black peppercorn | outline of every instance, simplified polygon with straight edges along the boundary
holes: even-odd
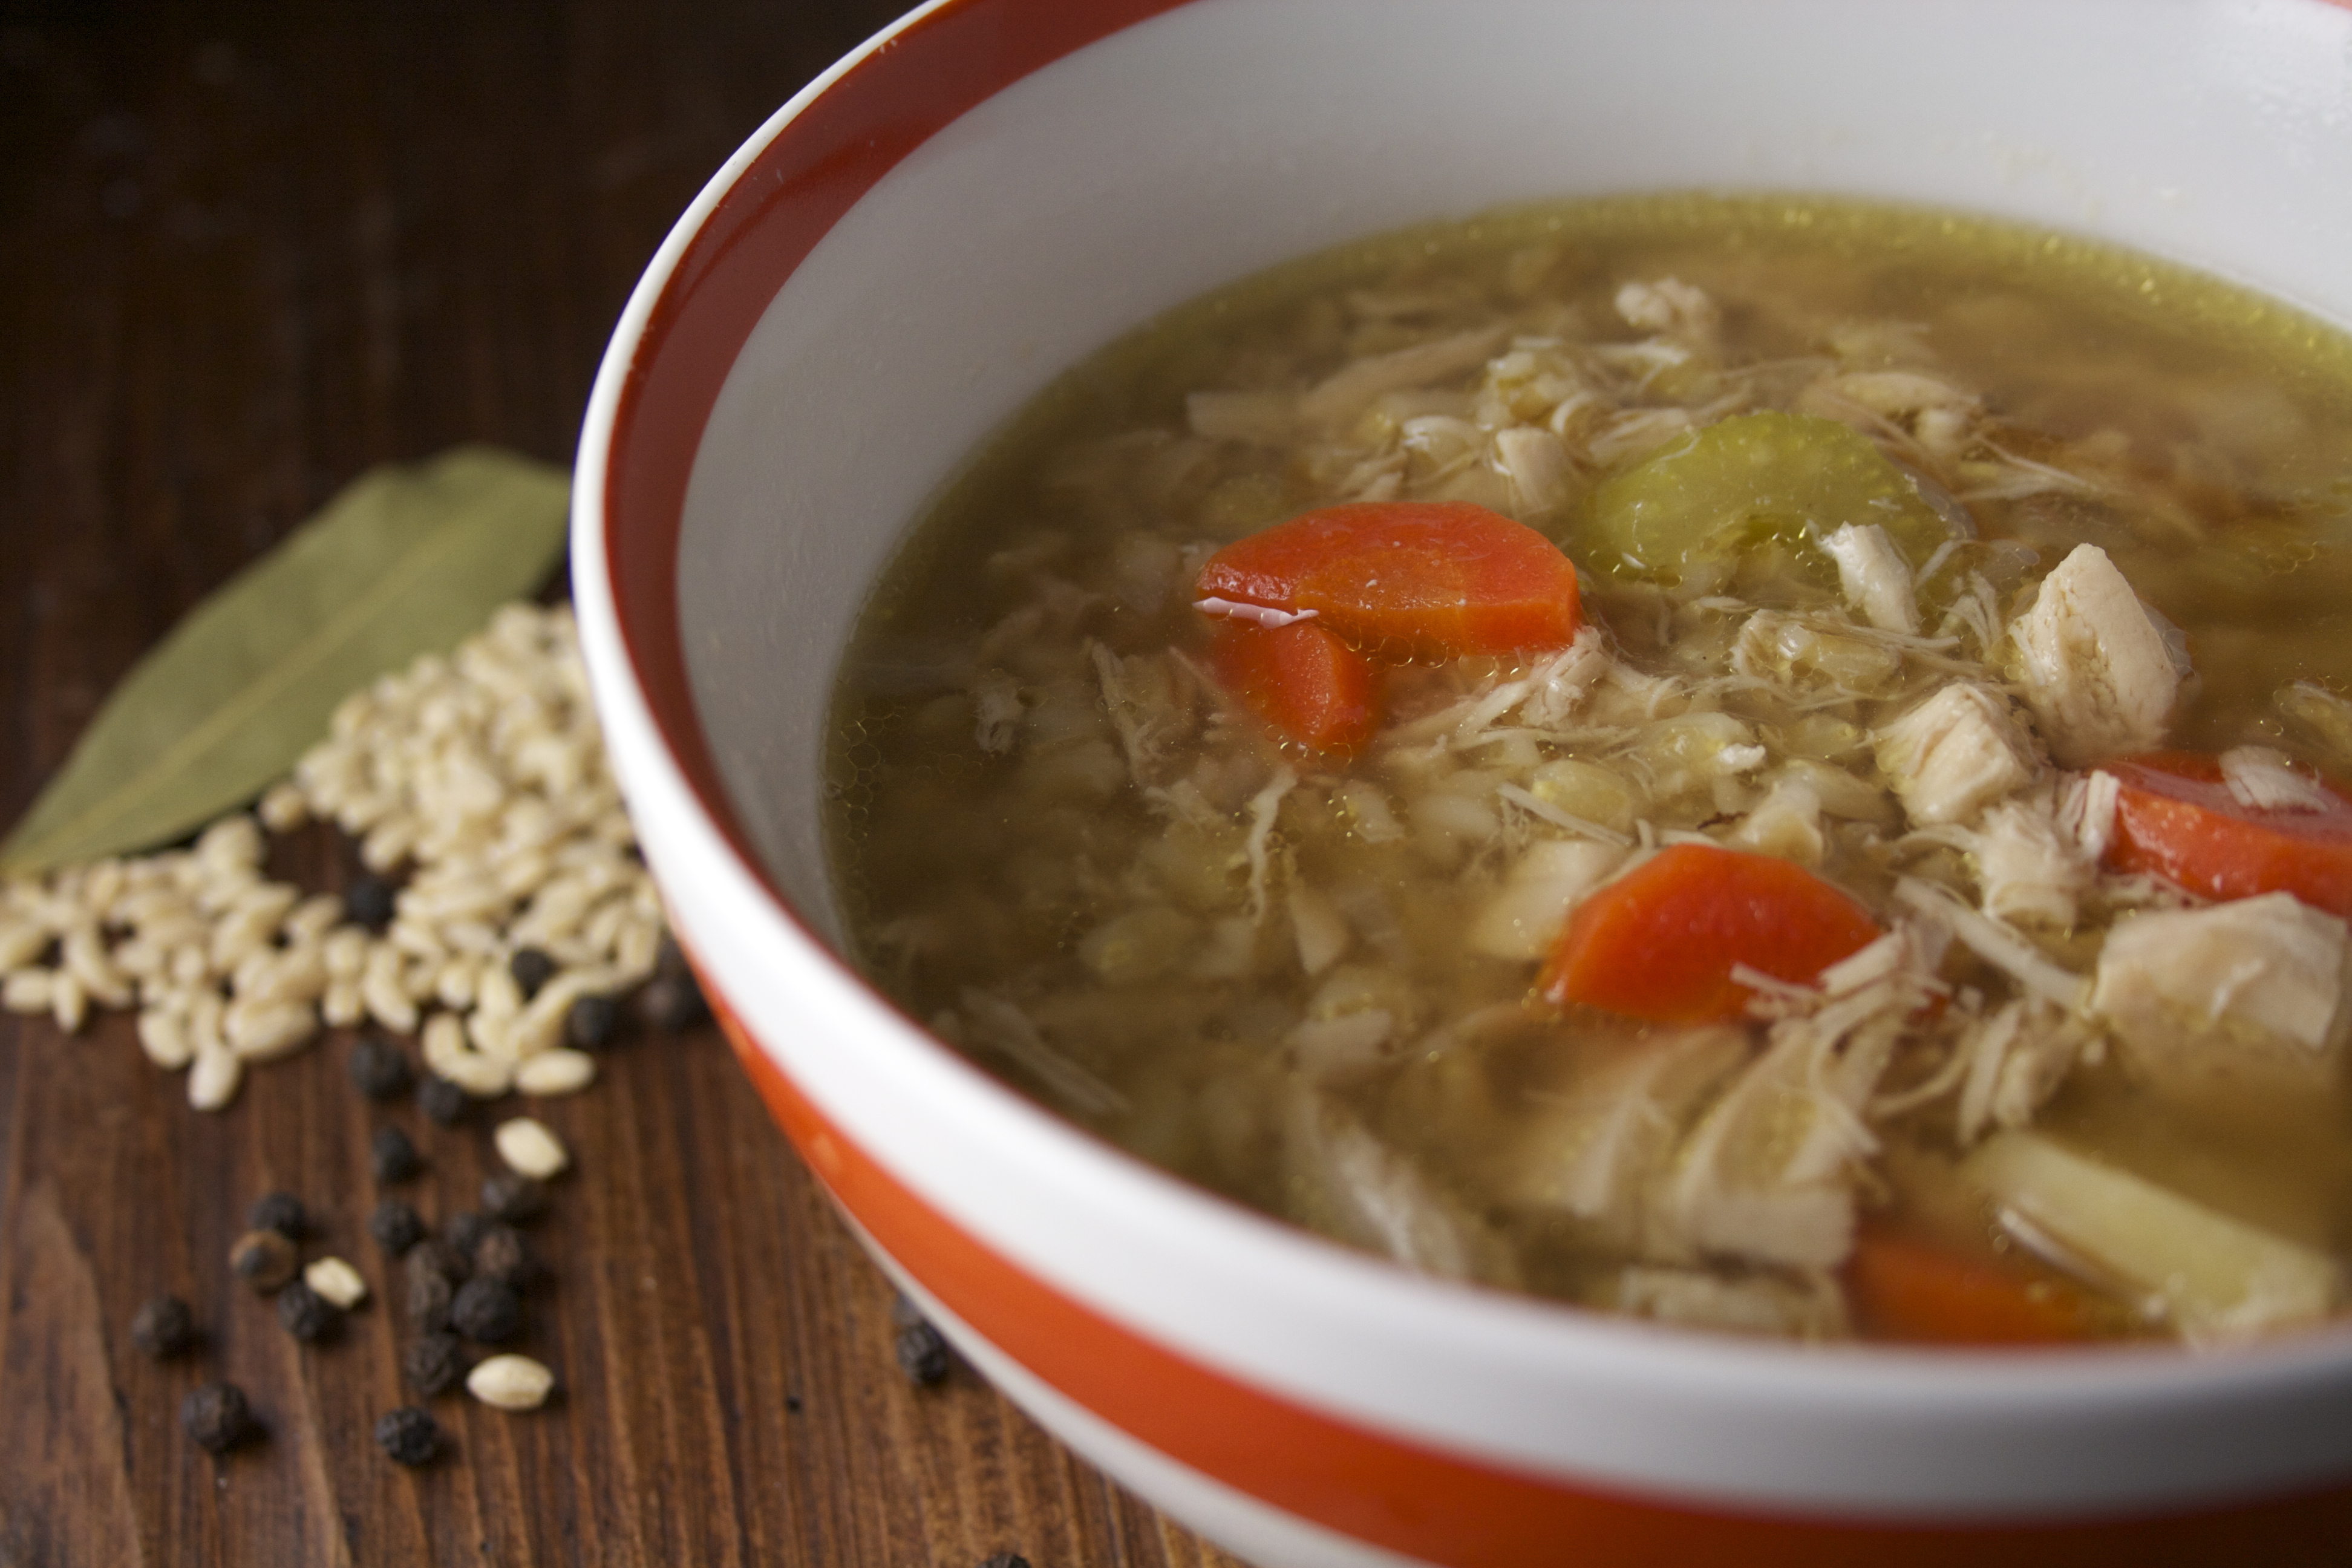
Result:
[[[673,1035],[700,1026],[710,1017],[706,1001],[690,973],[657,975],[642,987],[635,1000],[636,1016],[648,1028]]]
[[[458,1289],[450,1310],[450,1326],[478,1342],[496,1345],[511,1338],[521,1329],[521,1300],[513,1287],[501,1280],[477,1277]]]
[[[445,1127],[453,1126],[464,1119],[469,1109],[469,1097],[454,1082],[428,1073],[418,1083],[415,1099],[420,1110],[436,1124]]]
[[[281,1325],[298,1340],[313,1343],[331,1337],[341,1324],[343,1311],[304,1282],[297,1279],[285,1287],[278,1295],[277,1310]]]
[[[429,1237],[415,1245],[404,1258],[406,1304],[411,1321],[421,1332],[446,1329],[457,1288],[470,1275],[470,1260],[441,1238]]]
[[[347,1060],[347,1070],[353,1087],[369,1100],[384,1100],[398,1095],[409,1086],[412,1075],[407,1057],[383,1036],[369,1034],[356,1042]]]
[[[584,995],[573,1001],[567,1016],[566,1030],[571,1045],[584,1050],[598,1050],[610,1043],[615,1032],[619,1016],[618,1005],[610,996]]]
[[[532,997],[557,971],[557,963],[548,953],[537,947],[525,947],[517,950],[509,959],[509,973],[526,999]]]
[[[278,1290],[292,1279],[297,1268],[297,1255],[292,1243],[276,1229],[257,1229],[247,1232],[233,1246],[230,1259],[233,1271],[255,1289],[265,1294]]]
[[[194,1342],[195,1331],[192,1312],[184,1301],[169,1294],[156,1297],[143,1304],[134,1317],[131,1331],[134,1343],[145,1353],[159,1360],[171,1358],[186,1351]]]
[[[345,915],[350,921],[373,931],[381,931],[392,920],[395,912],[395,891],[387,881],[373,876],[361,876],[343,893]]]
[[[411,1272],[424,1271],[436,1274],[453,1286],[464,1282],[470,1273],[470,1263],[467,1256],[441,1237],[427,1237],[407,1257],[407,1266]]]
[[[991,1555],[980,1564],[980,1568],[1031,1568],[1027,1560],[1019,1554],[1012,1552],[1003,1552]]]
[[[396,1125],[388,1124],[376,1130],[371,1141],[371,1160],[374,1179],[381,1184],[395,1184],[411,1179],[422,1167],[423,1163],[414,1143],[404,1131]]]
[[[256,1429],[246,1397],[236,1384],[217,1382],[205,1384],[188,1394],[181,1406],[181,1421],[190,1438],[215,1455],[226,1452],[255,1434]]]
[[[909,1379],[919,1384],[935,1384],[945,1379],[950,1369],[950,1353],[945,1341],[936,1329],[927,1322],[919,1321],[900,1330],[896,1340],[896,1354],[900,1368]]]
[[[368,1223],[369,1231],[384,1251],[394,1257],[404,1256],[427,1235],[424,1222],[412,1205],[396,1197],[388,1197],[380,1202],[371,1215]]]
[[[426,1333],[408,1346],[402,1358],[402,1373],[410,1384],[427,1395],[438,1394],[457,1384],[467,1371],[465,1354],[458,1336],[445,1330]]]
[[[480,1194],[483,1211],[499,1220],[516,1223],[525,1222],[541,1213],[547,1205],[546,1184],[535,1178],[509,1170],[501,1170],[484,1179]]]
[[[441,1237],[461,1257],[469,1258],[489,1223],[482,1215],[469,1211],[459,1211],[443,1221]]]
[[[537,1261],[519,1230],[503,1223],[487,1226],[472,1255],[474,1277],[496,1279],[520,1291],[527,1286],[537,1273]]]
[[[254,1203],[248,1212],[248,1225],[255,1230],[273,1231],[291,1241],[300,1241],[307,1229],[307,1216],[302,1203],[290,1193],[278,1191],[268,1194]]]
[[[405,1467],[422,1466],[433,1458],[440,1447],[440,1433],[436,1423],[425,1410],[414,1406],[401,1406],[387,1413],[377,1421],[373,1433],[376,1443],[392,1460]]]

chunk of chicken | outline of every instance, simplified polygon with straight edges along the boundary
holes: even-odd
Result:
[[[1911,568],[1885,529],[1875,523],[1864,525],[1844,524],[1822,542],[1838,567],[1843,595],[1873,626],[1885,631],[1915,636],[1920,627]]]
[[[2153,747],[2163,740],[2172,708],[2187,671],[2177,659],[2161,626],[2104,551],[2088,543],[2077,546],[2043,582],[2034,605],[2013,623],[2009,634],[2019,653],[2026,700],[2058,762],[2069,767]]]
[[[1823,1274],[1809,1273],[1790,1278],[1767,1274],[1727,1276],[1706,1270],[1636,1266],[1622,1269],[1616,1279],[1613,1305],[1620,1310],[1662,1321],[1732,1331],[1820,1340],[1843,1338],[1851,1331],[1843,1300],[1833,1279]]]
[[[2038,770],[2031,741],[1999,695],[1980,685],[1956,684],[1944,687],[1925,701],[1875,731],[1872,737],[1876,760],[1913,822],[1923,825],[1961,824],[1974,817],[1983,807],[2030,783]]]
[[[1319,1090],[1303,1083],[1294,1087],[1286,1121],[1286,1152],[1298,1221],[1313,1229],[1383,1255],[1422,1273],[1507,1285],[1519,1283],[1516,1262],[1506,1240],[1428,1179],[1409,1157],[1381,1142],[1354,1114]]]
[[[1524,513],[1538,514],[1551,511],[1565,503],[1571,494],[1575,478],[1573,465],[1560,438],[1549,430],[1516,426],[1499,431],[1494,436],[1495,465],[1511,480],[1517,501]]]
[[[1698,1028],[1630,1047],[1563,1094],[1543,1100],[1509,1149],[1496,1190],[1507,1204],[1570,1215],[1598,1238],[1629,1251],[1641,1252],[1645,1201],[1650,1184],[1668,1162],[1685,1126],[1706,1097],[1743,1061],[1748,1050],[1744,1032],[1735,1027]]]
[[[1853,1166],[1875,1148],[1858,1114],[1875,1082],[1875,1071],[1848,1073],[1834,1057],[1824,1062],[1826,1040],[1804,1018],[1776,1026],[1771,1046],[1706,1110],[1660,1184],[1650,1215],[1652,1256],[1672,1260],[1707,1256],[1798,1268],[1834,1268],[1851,1249],[1853,1221]]]
[[[1542,957],[1562,927],[1571,908],[1627,858],[1625,848],[1584,839],[1539,841],[1530,847],[1511,869],[1503,886],[1480,912],[1470,928],[1468,942],[1473,950],[1507,960],[1530,960]]]
[[[2346,922],[2279,892],[2196,910],[2140,913],[2115,926],[2100,957],[2090,1006],[2113,1026],[2128,1061],[2163,1092],[2200,1098],[2220,1088],[2314,1089],[2330,1083],[2338,1068],[2345,1033]]]
[[[1969,840],[1976,858],[1983,910],[2000,919],[2070,929],[2075,921],[2078,897],[2095,879],[2095,863],[2085,856],[2078,840],[2063,829],[2046,791],[2002,802],[1986,811],[1981,829]]]

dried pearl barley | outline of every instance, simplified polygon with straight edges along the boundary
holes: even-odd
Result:
[[[596,1059],[586,1053],[568,1048],[553,1048],[523,1060],[514,1073],[514,1089],[526,1095],[545,1097],[570,1094],[586,1088],[596,1075]]]
[[[570,1162],[566,1148],[551,1130],[531,1117],[515,1118],[500,1124],[494,1132],[494,1142],[500,1157],[512,1170],[544,1181],[566,1170]]]
[[[536,1409],[545,1402],[554,1384],[551,1370],[533,1359],[514,1353],[491,1356],[477,1365],[467,1377],[467,1388],[478,1400],[499,1409],[517,1412]]]
[[[340,1309],[349,1310],[364,1299],[368,1293],[365,1282],[351,1264],[338,1257],[331,1256],[318,1259],[304,1268],[302,1278],[313,1291]]]
[[[192,1108],[201,1110],[223,1110],[234,1098],[241,1082],[242,1062],[225,1047],[198,1048],[189,1073],[188,1096]]]

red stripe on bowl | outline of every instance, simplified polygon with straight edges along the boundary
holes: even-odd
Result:
[[[1716,1563],[1748,1568],[2191,1568],[2231,1562],[2275,1568],[2336,1568],[2352,1560],[2352,1489],[2182,1517],[2022,1527],[1897,1526],[1697,1511],[1506,1470],[1398,1440],[1290,1403],[1178,1354],[1094,1311],[980,1242],[907,1187],[805,1098],[749,1033],[705,973],[715,1013],[764,1103],[835,1201],[901,1266],[998,1350],[1072,1400],[1163,1455],[1278,1509],[1356,1539],[1449,1568],[1529,1568],[1570,1562],[1580,1568],[1698,1568]]]

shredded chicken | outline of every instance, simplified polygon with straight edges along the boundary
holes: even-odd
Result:
[[[1496,1190],[1506,1202],[1571,1215],[1598,1237],[1631,1252],[1645,1253],[1652,1191],[1697,1108],[1750,1054],[1744,1032],[1726,1026],[1683,1031],[1628,1051],[1564,1092],[1542,1097],[1507,1152]]]
[[[2297,767],[2290,757],[2272,748],[2242,745],[2221,753],[2220,761],[2226,786],[2238,804],[2253,810],[2311,813],[2340,809],[2345,803],[2314,774]]]
[[[1858,526],[1848,523],[1823,540],[1823,546],[1836,563],[1844,596],[1875,628],[1913,636],[1920,631],[1911,569],[1883,527],[1876,524]]]
[[[2063,826],[2052,799],[2045,793],[2007,800],[1986,810],[1979,831],[1967,837],[1977,861],[1982,909],[1989,915],[2003,921],[2022,921],[2064,930],[2074,925],[2080,898],[2096,879],[2096,862]]]
[[[1955,684],[1942,688],[1920,705],[1874,732],[1873,741],[1878,763],[1913,821],[1927,824],[1965,823],[1990,803],[2030,784],[2038,773],[2031,742],[1998,695],[1982,685]]]
[[[2042,583],[2032,606],[2011,626],[2027,701],[2053,753],[2063,765],[2080,766],[2106,757],[2151,749],[2161,742],[2184,674],[2161,627],[2104,550],[2095,545],[2079,544]]]
[[[1833,1278],[1814,1270],[1790,1275],[1758,1273],[1730,1275],[1700,1269],[1636,1266],[1624,1268],[1617,1278],[1612,1306],[1630,1314],[1684,1326],[1809,1340],[1844,1338],[1850,1329],[1843,1297]]]
[[[1506,1244],[1465,1208],[1430,1183],[1412,1161],[1382,1143],[1354,1116],[1320,1091],[1302,1085],[1291,1097],[1286,1142],[1294,1190],[1308,1224],[1388,1257],[1419,1271],[1444,1277],[1515,1283],[1517,1274]]]
[[[2128,1062],[2167,1092],[2193,1095],[2230,1086],[2318,1088],[2335,1080],[2347,1022],[2344,1006],[2347,922],[2280,892],[2197,910],[2141,913],[2117,923],[2102,951],[2090,1005],[2115,1028]]]
[[[967,1023],[967,1037],[977,1047],[1003,1057],[1077,1114],[1089,1117],[1103,1117],[1127,1109],[1127,1098],[1047,1042],[1026,1013],[1007,999],[969,987],[961,994],[961,1009]]]

